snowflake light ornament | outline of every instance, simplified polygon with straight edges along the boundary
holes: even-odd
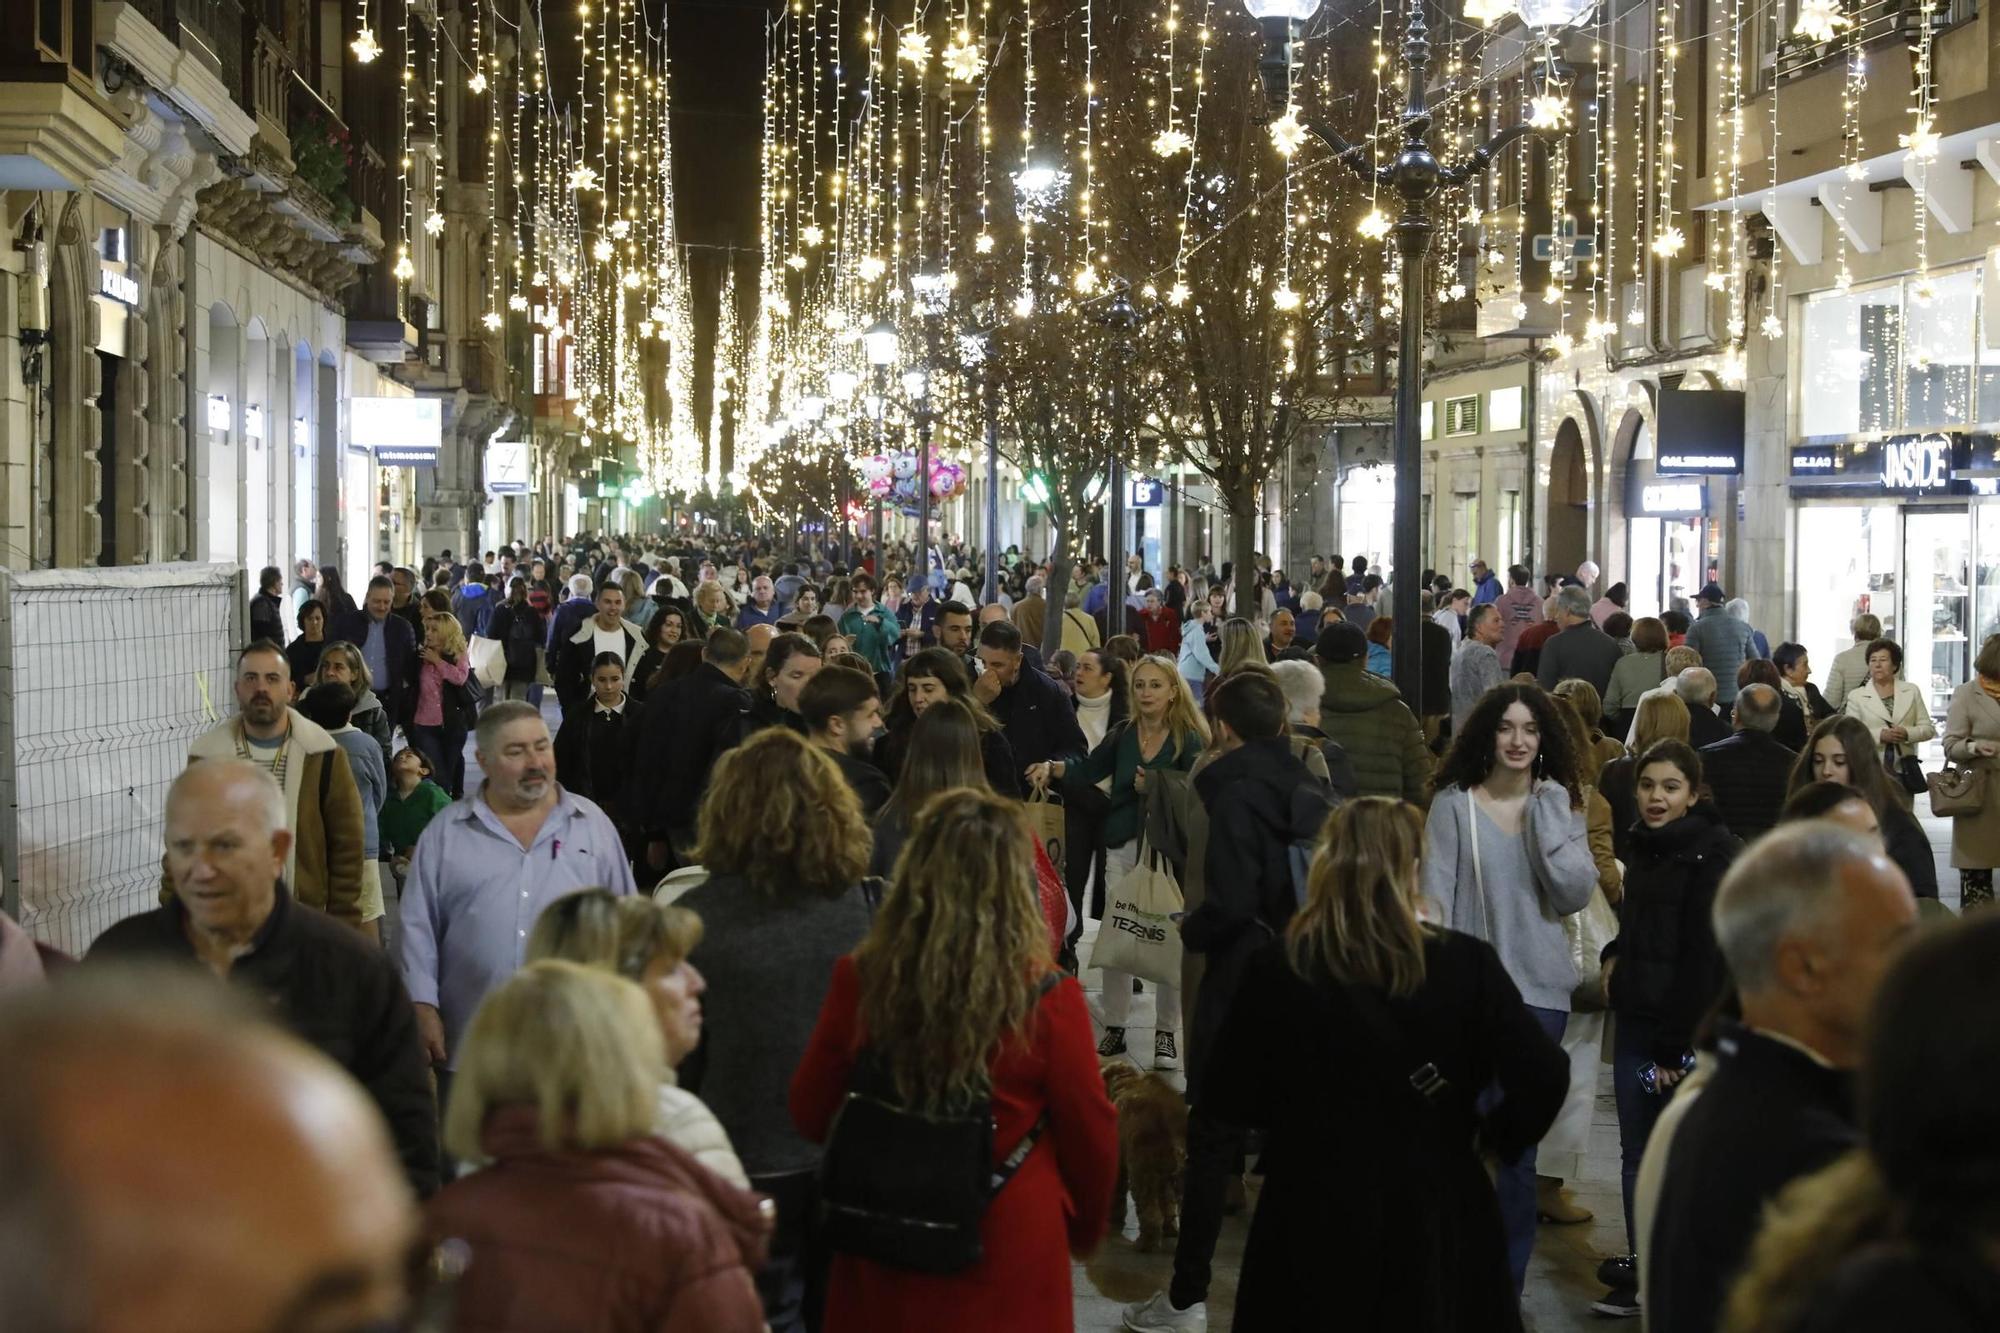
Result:
[[[1186,133],[1177,129],[1162,130],[1151,142],[1152,151],[1161,158],[1170,158],[1187,151],[1192,146],[1192,140]]]
[[[976,81],[984,71],[986,61],[983,51],[969,39],[969,34],[961,32],[953,43],[945,47],[941,53],[941,60],[947,76],[956,82],[969,83]]]
[[[1801,0],[1793,31],[1794,35],[1814,43],[1830,42],[1839,30],[1852,26],[1852,19],[1841,11],[1838,0]]]
[[[589,192],[599,189],[598,174],[594,168],[586,164],[579,164],[569,173],[568,186],[572,192]]]
[[[1384,239],[1389,232],[1391,225],[1390,218],[1378,209],[1371,208],[1369,212],[1357,225],[1357,231],[1363,236],[1372,240]]]
[[[1270,123],[1269,131],[1274,147],[1281,156],[1288,157],[1293,156],[1304,143],[1307,135],[1306,129],[1299,119],[1295,108],[1289,108],[1285,115]]]
[[[920,31],[910,30],[904,32],[898,40],[897,54],[898,58],[920,69],[929,62],[929,37]]]
[[[1650,247],[1655,255],[1662,258],[1670,258],[1679,254],[1685,245],[1685,235],[1678,226],[1667,226],[1653,240]]]

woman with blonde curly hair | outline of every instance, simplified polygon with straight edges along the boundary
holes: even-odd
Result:
[[[1541,1138],[1562,1100],[1568,1062],[1529,1011],[1493,948],[1481,939],[1423,921],[1417,861],[1426,841],[1421,816],[1406,802],[1366,796],[1339,807],[1320,833],[1308,875],[1306,899],[1281,936],[1264,945],[1246,969],[1203,1077],[1204,1106],[1224,1121],[1266,1130],[1268,1172],[1244,1253],[1235,1317],[1237,1328],[1325,1327],[1321,1293],[1338,1290],[1347,1327],[1439,1330],[1520,1328],[1496,1194],[1481,1151],[1509,1159]],[[1326,1207],[1333,1198],[1369,1200],[1358,1210]],[[1503,1093],[1496,1103],[1482,1097],[1494,1085]]]
[[[465,739],[469,724],[460,707],[461,693],[469,677],[466,639],[457,618],[448,609],[440,613],[427,605],[424,614],[424,635],[418,654],[420,665],[415,710],[409,732],[412,743],[430,758],[438,782],[455,801],[463,795]]]
[[[775,1199],[780,1220],[771,1261],[759,1278],[773,1328],[797,1328],[821,1289],[816,1237],[818,1147],[795,1132],[784,1110],[786,1084],[804,1051],[836,961],[855,947],[869,930],[870,910],[862,889],[873,844],[857,798],[831,756],[788,729],[773,727],[720,757],[700,809],[696,858],[710,877],[677,900],[704,920],[704,937],[689,957],[706,980],[705,1021],[711,1034],[700,1089],[735,1146],[753,1188]]]
[[[688,1151],[704,1166],[739,1187],[748,1187],[747,1178],[725,1131],[699,1096],[677,1085],[675,1071],[700,1043],[705,978],[687,959],[702,937],[702,919],[687,909],[638,896],[617,897],[604,888],[589,888],[560,897],[543,910],[530,934],[526,959],[556,958],[604,969],[638,985],[651,1005],[661,1033],[665,1061],[656,1127],[660,1136]]]
[[[993,1161],[998,1166],[1025,1140],[1032,1144],[1017,1171],[987,1205],[980,1226],[982,1256],[972,1267],[948,1276],[917,1273],[842,1253],[832,1262],[824,1327],[830,1333],[858,1330],[952,1328],[957,1333],[1070,1329],[1072,1325],[1071,1257],[1089,1254],[1105,1229],[1117,1167],[1116,1119],[1099,1072],[1084,994],[1073,977],[1053,975],[1049,943],[1034,891],[1033,838],[1020,805],[985,792],[959,788],[939,793],[923,806],[866,940],[836,964],[819,1021],[789,1090],[792,1120],[809,1140],[825,1140],[849,1091],[864,1045],[885,1097],[927,1115],[991,1103]]]

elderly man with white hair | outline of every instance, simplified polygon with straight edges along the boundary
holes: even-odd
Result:
[[[571,575],[566,586],[568,598],[557,606],[550,618],[549,634],[544,646],[551,661],[581,624],[596,613],[593,580],[587,572]]]
[[[175,895],[160,907],[115,923],[93,943],[86,962],[147,960],[199,968],[258,997],[260,1007],[345,1068],[373,1099],[398,1148],[410,1184],[422,1196],[438,1187],[437,1130],[430,1080],[415,1013],[395,967],[379,945],[323,913],[295,901],[282,877],[294,836],[286,826],[284,794],[266,768],[251,760],[218,757],[189,767],[170,786],[165,805],[165,865]]]
[[[1785,1186],[1828,1165],[1860,1144],[1851,1086],[1878,983],[1912,933],[1918,916],[1908,881],[1873,838],[1862,837],[1828,820],[1810,820],[1780,828],[1754,844],[1731,866],[1712,907],[1713,928],[1740,1001],[1741,1019],[1720,1025],[1713,1053],[1703,1053],[1696,1075],[1683,1083],[1654,1129],[1641,1168],[1635,1207],[1647,1326],[1662,1333],[1714,1330],[1720,1325],[1727,1291],[1747,1258],[1767,1207]]]
[[[1705,667],[1696,666],[1683,669],[1674,679],[1675,692],[1688,708],[1690,716],[1690,745],[1697,749],[1728,739],[1732,731],[1721,715],[1717,701],[1717,685],[1715,675]]]
[[[1622,655],[1617,643],[1599,628],[1592,617],[1592,603],[1587,589],[1571,585],[1558,591],[1553,619],[1563,627],[1543,647],[1537,665],[1537,679],[1544,689],[1551,690],[1564,679],[1579,679],[1589,682],[1602,696],[1607,692],[1611,673]]]

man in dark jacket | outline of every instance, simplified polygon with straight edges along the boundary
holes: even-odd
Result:
[[[487,635],[492,614],[497,602],[486,582],[484,566],[478,562],[471,562],[466,568],[464,579],[454,591],[451,598],[452,611],[467,638]]]
[[[691,674],[648,696],[642,725],[630,808],[648,837],[648,860],[654,869],[666,869],[669,843],[684,847],[692,842],[700,803],[716,759],[742,740],[752,699],[744,684],[752,664],[747,637],[740,631],[718,626],[704,642],[702,663]]]
[[[116,923],[95,941],[86,960],[163,958],[199,965],[267,1000],[278,1019],[346,1069],[368,1092],[384,1117],[412,1187],[423,1197],[438,1189],[437,1118],[427,1065],[408,993],[387,954],[357,931],[294,901],[281,880],[293,836],[285,826],[283,793],[255,761],[219,758],[191,766],[170,786],[165,805],[166,864],[176,894],[163,906]]]
[[[1194,787],[1208,815],[1204,897],[1181,925],[1183,947],[1205,956],[1206,966],[1195,996],[1188,1055],[1188,1148],[1173,1277],[1167,1296],[1176,1314],[1205,1304],[1230,1174],[1243,1132],[1205,1113],[1200,1080],[1248,958],[1262,945],[1282,933],[1296,906],[1290,854],[1293,847],[1316,838],[1336,799],[1328,787],[1310,775],[1284,735],[1288,712],[1285,694],[1274,678],[1252,673],[1225,680],[1209,700],[1215,722],[1214,760],[1195,777]]]
[[[1591,599],[1586,589],[1574,585],[1563,588],[1558,596],[1554,619],[1562,627],[1541,650],[1536,669],[1537,679],[1545,690],[1552,690],[1561,680],[1574,678],[1589,681],[1601,696],[1607,691],[1611,672],[1622,655],[1617,643],[1595,624],[1591,612]]]
[[[282,595],[284,575],[278,567],[265,567],[260,571],[258,591],[250,598],[249,623],[249,642],[268,641],[284,647],[286,639],[283,617],[284,603]]]
[[[601,653],[618,654],[629,672],[645,649],[645,630],[624,618],[624,590],[612,582],[598,589],[595,616],[579,622],[567,637],[557,642],[549,661],[549,674],[566,718],[572,710],[586,708],[592,691],[592,665]]]
[[[1350,624],[1335,621],[1324,627],[1315,643],[1315,655],[1326,683],[1318,723],[1325,736],[1341,745],[1353,761],[1360,795],[1377,795],[1404,799],[1425,806],[1434,761],[1418,721],[1392,683],[1363,670],[1368,643],[1362,631]]]
[[[352,643],[360,652],[370,672],[371,686],[392,722],[408,726],[415,709],[419,663],[417,656],[418,634],[406,619],[392,613],[394,590],[391,580],[377,575],[369,581],[361,607],[335,618],[327,630],[327,640]]]
[[[865,817],[871,821],[891,795],[892,786],[887,776],[869,759],[882,722],[881,703],[873,678],[859,671],[837,666],[826,666],[817,671],[798,693],[798,711],[805,724],[810,742],[829,753],[859,800]]]
[[[1656,1203],[1638,1202],[1646,1313],[1654,1333],[1710,1333],[1719,1326],[1726,1293],[1745,1263],[1767,1206],[1786,1185],[1831,1163],[1860,1142],[1852,1098],[1852,1070],[1859,1064],[1865,1023],[1880,979],[1914,928],[1917,913],[1906,878],[1879,850],[1845,830],[1819,820],[1781,828],[1737,860],[1718,892],[1713,914],[1717,937],[1741,999],[1742,1020],[1721,1030],[1711,1078],[1677,1094],[1650,1139],[1644,1172],[1661,1180]]]
[[[978,655],[982,670],[973,685],[973,692],[998,718],[1017,762],[1022,770],[1051,760],[1080,758],[1088,747],[1071,703],[1050,676],[1026,666],[1020,630],[1003,618],[989,623],[980,631]]]
[[[594,585],[589,575],[579,573],[571,576],[567,585],[567,598],[555,607],[553,614],[549,618],[549,636],[544,646],[551,658],[585,620],[589,619],[596,611],[593,596]]]
[[[1781,714],[1781,697],[1768,685],[1752,684],[1739,693],[1734,708],[1735,733],[1727,739],[1707,745],[1700,750],[1704,776],[1713,799],[1733,833],[1746,842],[1776,826],[1786,797],[1790,774],[1798,755],[1772,738]]]

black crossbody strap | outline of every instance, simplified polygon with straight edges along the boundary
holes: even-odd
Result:
[[[1408,1084],[1427,1106],[1450,1089],[1451,1085],[1431,1060],[1418,1061],[1411,1055],[1406,1033],[1379,996],[1366,987],[1338,985],[1339,992],[1396,1071],[1408,1071],[1405,1077]]]
[[[1049,1117],[1045,1108],[1034,1123],[999,1166],[994,1169],[988,1187],[989,1198],[997,1194],[1019,1170],[1048,1126]],[[1041,999],[1052,990],[1061,978],[1061,974],[1053,971],[1044,975],[1038,985],[1036,1000],[1038,1005]]]

